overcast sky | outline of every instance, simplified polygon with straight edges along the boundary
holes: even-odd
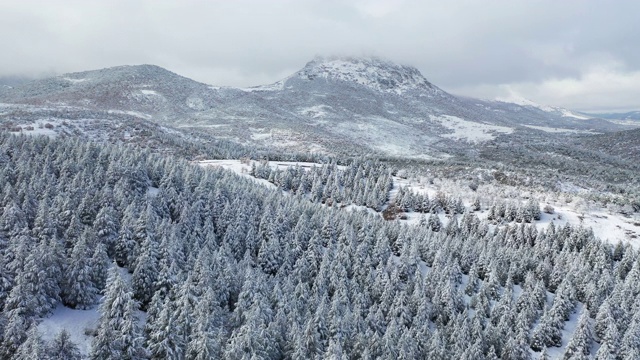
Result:
[[[503,0],[429,1],[354,0],[350,1],[311,0],[141,1],[131,0],[111,1],[0,0],[0,76],[15,75],[38,76],[128,64],[155,64],[196,80],[216,85],[249,86],[274,82],[299,69],[316,55],[377,56],[416,67],[433,83],[449,92],[490,99],[519,96],[541,103],[585,111],[625,110],[640,109],[640,1]]]

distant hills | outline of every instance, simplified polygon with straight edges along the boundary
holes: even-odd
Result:
[[[591,116],[605,119],[616,120],[623,120],[640,121],[640,111],[629,111],[631,112],[615,113],[606,113],[590,114]]]

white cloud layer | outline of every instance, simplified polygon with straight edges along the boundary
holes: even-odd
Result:
[[[582,71],[578,77],[559,77],[544,79],[539,81],[519,82],[499,84],[488,84],[474,85],[452,89],[452,92],[460,94],[488,99],[501,98],[518,98],[535,99],[536,103],[563,107],[588,112],[622,112],[640,108],[638,104],[640,91],[640,71],[628,71],[614,65],[609,66],[601,65]]]
[[[534,1],[460,0],[455,1],[367,0],[340,1],[336,0],[182,0],[104,0],[86,1],[26,0],[0,2],[0,76],[71,72],[127,64],[153,63],[200,81],[218,85],[247,86],[273,82],[298,69],[316,55],[374,55],[415,66],[430,80],[445,90],[487,98],[510,91],[535,101],[579,110],[640,109],[638,73],[640,69],[640,47],[636,46],[640,33],[636,15],[640,13],[640,1],[603,2],[596,0],[567,1],[545,0]]]

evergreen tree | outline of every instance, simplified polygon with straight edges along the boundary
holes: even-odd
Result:
[[[135,312],[137,308],[132,292],[120,275],[118,268],[114,265],[110,270],[104,299],[99,309],[100,317],[96,334],[92,342],[92,347],[90,355],[90,359],[126,359],[131,360],[144,359],[145,354]]]
[[[640,312],[636,311],[630,324],[622,339],[622,345],[620,354],[624,357],[629,359],[636,358],[636,355],[640,354]]]
[[[550,356],[546,347],[544,347],[540,356],[539,360],[551,360]]]
[[[590,352],[590,348],[592,340],[592,333],[591,326],[589,322],[589,317],[588,312],[585,308],[582,313],[574,334],[566,348],[563,358],[566,359],[573,359],[582,356],[588,356]]]
[[[432,213],[429,217],[428,221],[428,225],[431,230],[435,232],[439,232],[442,227],[442,224],[437,214],[438,213],[433,212]]]
[[[620,336],[618,332],[617,326],[615,322],[609,322],[606,329],[600,342],[600,347],[598,351],[595,355],[595,358],[599,360],[617,359],[618,357],[620,346]]]
[[[535,351],[541,351],[543,348],[553,346],[557,347],[561,345],[561,327],[563,324],[562,320],[554,317],[550,310],[545,312],[533,332],[531,338],[531,348]]]
[[[118,238],[119,224],[116,211],[110,204],[101,208],[97,214],[93,227],[100,243],[104,244],[109,255],[113,256],[115,249],[117,238]]]
[[[214,358],[220,358],[222,349],[220,342],[220,332],[216,328],[216,322],[219,315],[219,309],[212,290],[208,289],[202,297],[197,307],[195,316],[196,320],[194,327],[194,333],[190,341],[187,346],[187,358],[200,360],[204,360]]]
[[[92,256],[90,260],[90,267],[92,270],[91,279],[95,287],[99,293],[103,292],[106,286],[108,275],[108,270],[111,263],[107,253],[106,245],[99,243],[95,248],[93,252]]]
[[[86,236],[87,230],[85,234],[75,243],[66,267],[64,285],[62,291],[62,300],[65,305],[72,308],[83,309],[89,309],[96,301],[98,290],[92,280],[92,275],[94,272],[91,266],[91,261],[89,250],[86,243]]]
[[[27,332],[30,327],[36,328],[35,327],[31,318],[26,315],[26,309],[23,305],[9,310],[3,310],[6,319],[4,325],[2,343],[0,347],[0,355],[2,358],[9,359],[13,356],[18,349],[27,339]],[[15,289],[20,287],[18,286],[12,290],[12,295]]]
[[[503,349],[502,355],[501,359],[526,360],[532,358],[529,349],[526,330],[522,328],[515,337],[510,337],[506,345]]]
[[[12,359],[21,360],[44,359],[49,359],[45,346],[40,334],[37,329],[38,326],[32,325],[29,330],[26,336],[26,341],[20,345]]]
[[[159,255],[157,251],[157,244],[150,235],[147,238],[144,242],[142,248],[142,253],[136,262],[136,266],[132,276],[132,286],[135,299],[139,301],[143,310],[145,311],[155,291],[154,285],[157,279],[159,269],[158,267]]]
[[[157,317],[153,322],[147,324],[148,328],[147,345],[150,353],[151,359],[178,359],[183,358],[183,350],[184,346],[181,326],[175,317],[171,308],[171,304],[166,302]]]
[[[72,342],[70,338],[70,334],[64,329],[59,332],[53,340],[48,344],[46,352],[47,354],[47,360],[79,360],[83,358],[76,344]]]

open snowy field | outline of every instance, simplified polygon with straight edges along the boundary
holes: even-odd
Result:
[[[468,121],[455,116],[444,115],[442,116],[431,116],[430,119],[437,122],[446,128],[454,132],[449,134],[444,134],[441,136],[457,140],[462,140],[470,142],[481,142],[495,139],[495,133],[509,134],[513,132],[513,128]]]

